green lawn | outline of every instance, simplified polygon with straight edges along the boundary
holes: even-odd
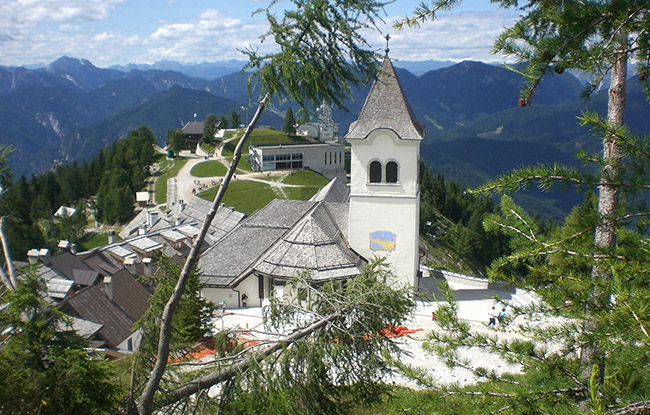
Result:
[[[239,162],[237,168],[239,170],[242,172],[253,172],[253,170],[250,164],[245,158],[246,157],[242,157]]]
[[[187,163],[187,159],[175,159],[172,163],[170,168],[164,171],[158,178],[156,182],[155,189],[155,199],[157,204],[162,204],[166,203],[167,191],[167,180],[172,177],[175,177],[180,169]]]
[[[210,144],[203,142],[201,143],[200,144],[201,148],[209,154],[212,154],[215,148],[215,146],[214,144]]]
[[[308,200],[320,189],[317,187],[288,187],[283,189],[287,195],[287,199],[294,200]]]
[[[330,181],[318,173],[311,170],[297,170],[284,177],[283,182],[288,184],[315,187],[313,186],[320,188],[326,185]]]
[[[243,180],[232,180],[222,201],[224,204],[249,215],[263,207],[277,197],[269,185],[263,183]],[[213,201],[219,187],[218,185],[199,194],[199,196],[207,200]]]
[[[88,233],[83,236],[79,242],[81,250],[87,251],[97,247],[107,245],[108,243],[108,233],[97,233],[91,232],[93,233]],[[122,240],[117,234],[116,236],[116,241]]]
[[[199,177],[206,177],[221,176],[226,175],[227,169],[221,162],[217,161],[207,161],[198,164],[193,167],[190,173],[192,176]]]
[[[288,136],[285,132],[269,129],[254,129],[242,152],[244,154],[248,154],[248,150],[250,143],[257,145],[269,145],[286,144],[309,143],[317,142],[317,140],[307,137],[294,135]],[[225,145],[222,153],[225,157],[232,158],[235,148],[239,141],[238,139],[227,143]]]

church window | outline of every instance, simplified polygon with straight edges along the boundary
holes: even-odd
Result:
[[[386,182],[389,183],[397,183],[398,181],[398,166],[396,162],[394,161],[389,161],[386,165]]]
[[[375,160],[370,163],[369,170],[369,182],[372,183],[380,183],[382,178],[382,166],[380,162]]]

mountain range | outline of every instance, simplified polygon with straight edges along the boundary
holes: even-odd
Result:
[[[240,111],[245,121],[244,108],[251,108],[246,83],[248,75],[240,72],[242,62],[184,65],[171,62],[161,62],[153,66],[137,66],[98,68],[87,60],[63,57],[41,68],[0,67],[0,143],[13,145],[20,150],[11,156],[10,165],[18,176],[42,172],[59,163],[87,160],[105,146],[141,125],[151,127],[162,145],[168,129],[181,127],[196,116],[201,121],[209,113],[228,115],[232,109]],[[419,73],[423,68],[436,67],[418,76],[395,63],[402,86],[417,118],[426,125],[427,133],[422,145],[422,157],[433,169],[449,178],[470,186],[479,184],[513,167],[540,162],[556,162],[575,163],[573,155],[578,147],[598,151],[600,140],[578,125],[576,118],[584,108],[606,113],[606,90],[595,94],[586,102],[579,97],[584,83],[568,71],[560,75],[549,76],[541,83],[529,107],[519,108],[518,100],[523,81],[520,75],[503,67],[479,62],[466,61],[458,64],[431,62],[409,67]],[[650,134],[650,108],[637,78],[630,78],[627,121],[633,131]],[[562,217],[576,200],[564,196],[531,194],[522,198],[549,217]],[[368,86],[353,89],[344,109],[334,110],[334,116],[342,136],[357,116],[368,92]],[[292,103],[275,101],[264,114],[260,124],[280,129],[284,112]]]

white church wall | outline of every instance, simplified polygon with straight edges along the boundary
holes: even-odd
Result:
[[[419,141],[413,140],[399,140],[391,130],[377,130],[364,140],[348,140],[352,143],[354,150],[351,157],[351,193],[356,194],[416,195],[418,191],[418,175]],[[369,165],[372,160],[377,160],[381,162],[384,170],[382,183],[369,183],[367,171]],[[394,184],[385,183],[385,164],[390,161],[397,161],[399,168],[398,182]]]
[[[386,257],[401,285],[415,285],[418,267],[419,193],[418,172],[419,140],[400,140],[392,130],[380,129],[370,134],[367,139],[351,139],[352,149],[351,165],[350,226],[349,239],[351,247],[360,254],[369,259],[375,256]],[[376,159],[382,164],[382,179],[380,183],[370,183],[368,171],[370,163]],[[386,183],[386,175],[385,166],[388,161],[396,161],[399,167],[397,183]]]
[[[360,254],[369,260],[375,256],[386,258],[397,278],[396,282],[402,285],[416,285],[418,258],[418,245],[417,230],[419,226],[418,201],[408,198],[389,198],[363,197],[350,198],[350,217],[351,231],[349,237],[351,246]]]
[[[212,302],[217,305],[220,305],[222,301],[226,301],[226,308],[240,308],[240,300],[239,293],[233,289],[227,288],[219,288],[207,287],[202,289],[201,294],[205,299]]]

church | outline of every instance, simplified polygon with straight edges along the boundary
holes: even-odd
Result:
[[[401,87],[390,58],[386,54],[357,121],[351,124],[345,139],[351,144],[351,178],[349,186],[336,177],[308,201],[284,200],[277,199],[242,221],[218,242],[201,254],[198,265],[205,287],[202,293],[207,299],[217,302],[225,301],[228,307],[242,307],[243,298],[248,306],[260,306],[272,295],[288,295],[287,282],[306,269],[314,282],[342,282],[359,274],[363,266],[374,257],[385,257],[395,276],[394,284],[416,286],[419,266],[419,171],[420,143],[424,135],[424,127],[415,118]]]

